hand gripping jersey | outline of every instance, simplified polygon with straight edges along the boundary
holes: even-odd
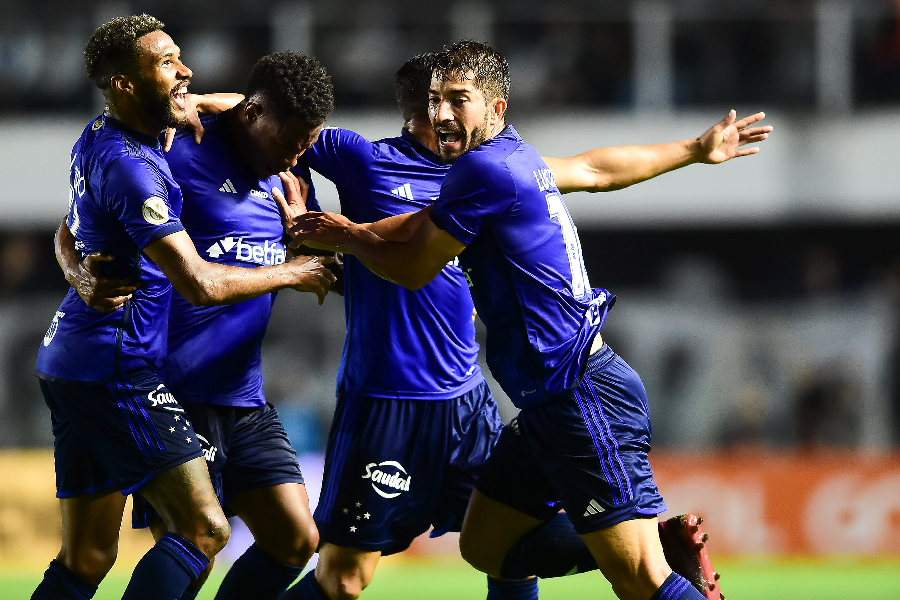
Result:
[[[592,290],[584,266],[578,234],[551,173],[535,149],[523,142],[511,125],[498,135],[460,157],[448,172],[430,217],[434,223],[468,246],[459,257],[479,315],[487,329],[487,361],[492,373],[517,407],[538,405],[577,386],[593,340],[615,298],[604,290]]]
[[[345,309],[347,333],[338,375],[338,386],[350,393],[382,398],[440,400],[455,398],[475,388],[484,379],[477,364],[478,347],[475,338],[472,300],[457,261],[448,264],[436,279],[417,291],[411,291],[376,276],[351,255],[345,258]],[[318,142],[303,156],[308,166],[337,184],[343,214],[355,222],[368,222],[421,209],[435,201],[448,168],[440,163],[440,158],[404,129],[400,137],[371,142],[351,131],[330,128],[323,131]]]
[[[40,346],[36,369],[38,377],[73,381],[101,381],[116,373],[144,366],[160,372],[165,356],[171,285],[159,268],[140,251],[152,242],[183,229],[179,217],[182,199],[179,187],[173,179],[157,140],[133,131],[124,124],[108,116],[100,116],[89,124],[73,147],[70,165],[70,203],[67,223],[76,240],[76,249],[84,254],[99,251],[115,256],[115,260],[104,264],[106,276],[140,278],[141,286],[122,309],[103,315],[89,308],[72,287],[60,305]]]
[[[196,144],[189,133],[180,134],[167,156],[174,177],[181,187],[184,199],[181,219],[200,256],[210,262],[247,268],[284,263],[286,258],[281,217],[271,193],[272,187],[284,192],[280,179],[274,175],[260,180],[242,161],[228,128],[229,110],[203,119],[205,133],[201,144]],[[199,307],[190,304],[175,291],[173,295],[169,325],[169,350],[166,382],[177,398],[199,403],[255,408],[266,404],[262,386],[261,347],[276,293],[228,305]],[[319,208],[312,196],[308,202],[311,207]]]

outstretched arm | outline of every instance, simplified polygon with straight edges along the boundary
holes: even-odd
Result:
[[[770,126],[750,127],[765,118],[765,112],[757,113],[736,121],[736,114],[733,109],[726,117],[697,138],[672,143],[638,146],[625,146],[601,148],[568,158],[543,158],[554,175],[558,188],[564,193],[575,191],[611,191],[621,189],[693,163],[717,164],[735,157],[752,155],[759,152],[759,147],[741,148],[747,144],[765,140],[774,128]]]
[[[448,233],[440,229],[428,218],[430,206],[417,212],[394,216],[374,223],[360,225],[352,222],[341,215],[330,213],[307,213],[297,218],[291,232],[295,237],[292,246],[311,241],[316,246],[354,254],[370,270],[381,277],[412,290],[418,289],[434,279],[447,263],[465,249],[465,245]]]

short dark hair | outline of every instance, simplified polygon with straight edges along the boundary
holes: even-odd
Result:
[[[254,66],[245,93],[246,100],[252,100],[254,96],[261,95],[266,99],[278,118],[298,117],[311,126],[322,125],[334,107],[333,87],[330,77],[324,67],[314,58],[298,52],[289,51],[272,53],[263,57]]]
[[[97,28],[85,47],[85,65],[88,76],[95,85],[102,90],[106,90],[110,85],[110,80],[116,73],[133,73],[137,68],[140,56],[138,40],[145,35],[164,28],[164,23],[146,13],[135,16],[117,17]]]
[[[408,121],[415,117],[424,117],[427,121],[428,107],[428,97],[433,71],[438,53],[424,53],[414,56],[404,63],[396,73],[394,77],[396,100],[404,119]]]
[[[486,44],[471,40],[462,40],[444,46],[443,51],[438,55],[434,69],[436,75],[445,80],[458,81],[471,79],[476,88],[482,91],[487,103],[497,97],[508,100],[510,86],[509,65],[505,58],[498,52]]]

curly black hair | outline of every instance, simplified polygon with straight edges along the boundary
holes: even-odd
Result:
[[[85,65],[88,76],[95,85],[102,90],[109,88],[111,77],[118,73],[133,73],[137,68],[140,55],[138,40],[146,34],[163,29],[164,23],[147,14],[132,16],[118,17],[97,28],[85,47]]]
[[[428,121],[428,97],[434,65],[438,55],[437,53],[424,53],[415,56],[406,61],[396,73],[394,77],[396,100],[404,119],[409,120],[415,117]]]
[[[314,58],[298,52],[289,51],[272,53],[263,57],[254,65],[244,96],[250,101],[256,96],[261,96],[266,99],[278,118],[296,116],[312,127],[323,124],[334,107],[333,87],[330,77],[324,67]]]
[[[446,45],[438,55],[434,68],[437,76],[450,81],[472,80],[475,87],[483,92],[486,103],[498,97],[508,101],[510,85],[509,65],[506,59],[498,52],[486,44],[471,40],[461,40]]]

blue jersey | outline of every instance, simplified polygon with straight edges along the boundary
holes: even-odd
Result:
[[[479,315],[487,329],[487,361],[493,375],[518,408],[544,403],[551,396],[573,390],[581,376],[593,340],[613,299],[604,290],[592,290],[584,267],[578,235],[552,174],[536,150],[523,142],[511,125],[497,136],[461,156],[448,172],[430,217],[434,223],[468,246],[459,256]]]
[[[181,187],[185,199],[181,219],[200,256],[211,262],[247,268],[284,263],[286,258],[281,217],[271,193],[272,187],[284,192],[278,176],[259,179],[241,159],[228,128],[229,110],[204,119],[205,133],[201,144],[196,144],[190,134],[180,134],[167,156],[174,177]],[[262,386],[261,347],[275,297],[273,293],[233,304],[199,307],[187,303],[176,291],[173,295],[169,325],[169,352],[166,370],[168,386],[177,398],[199,403],[247,407],[263,406],[265,402]]]
[[[159,373],[164,362],[171,285],[159,268],[142,253],[142,249],[158,239],[183,229],[179,217],[182,202],[181,191],[172,176],[157,140],[141,134],[109,116],[100,116],[88,125],[71,151],[70,204],[67,222],[76,240],[75,247],[84,254],[99,251],[115,256],[115,260],[104,264],[104,274],[109,277],[141,278],[141,286],[122,309],[103,315],[89,308],[71,288],[56,313],[39,349],[36,371],[43,378],[76,381],[100,381],[116,373],[148,366]]]
[[[476,362],[479,347],[475,341],[472,300],[457,261],[448,264],[433,282],[414,292],[376,276],[353,256],[345,258],[345,309],[347,332],[338,375],[338,385],[348,392],[381,398],[440,400],[455,398],[473,389],[484,379]],[[340,197],[342,213],[355,222],[368,222],[421,209],[434,201],[449,167],[441,164],[439,156],[420,143],[405,129],[399,137],[371,142],[351,131],[330,128],[323,131],[317,143],[304,155],[308,165],[335,183]]]

